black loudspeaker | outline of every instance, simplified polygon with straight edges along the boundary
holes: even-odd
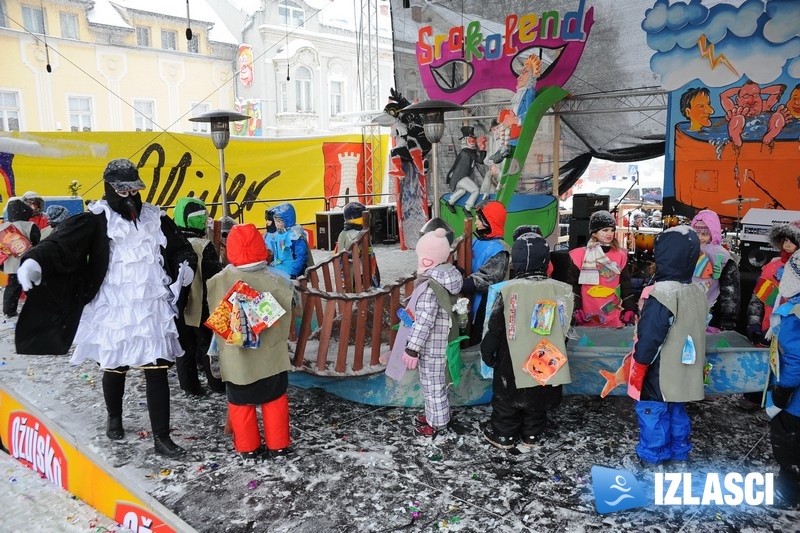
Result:
[[[368,206],[367,211],[369,212],[370,234],[371,240],[373,244],[383,244],[387,239],[387,206],[378,206]]]
[[[769,244],[755,241],[742,241],[741,246],[741,259],[739,263],[740,272],[745,272],[760,273],[762,267],[774,258],[779,256],[779,252]]]
[[[573,195],[573,206],[572,219],[589,219],[591,215],[595,212],[604,210],[608,212],[610,199],[609,195],[598,195],[591,193],[581,193]]]
[[[316,213],[316,239],[317,249],[322,250],[333,250],[337,243],[338,238],[344,226],[344,216],[342,211],[328,211]]]
[[[572,218],[569,224],[569,250],[576,248],[581,247],[586,245],[590,237],[589,228],[589,219],[580,219]]]

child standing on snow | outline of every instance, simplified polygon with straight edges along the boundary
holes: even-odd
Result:
[[[17,229],[34,245],[38,244],[41,234],[39,227],[30,220],[33,216],[34,210],[20,199],[14,199],[8,202],[6,209],[6,220],[0,226],[0,231],[12,225]],[[3,293],[3,311],[6,318],[16,317],[20,298],[23,290],[18,280],[17,275],[21,259],[12,255],[8,257],[2,265],[2,269],[8,275],[8,281]]]
[[[719,219],[715,212],[710,210],[700,210],[692,220],[690,226],[697,232],[701,247],[701,254],[694,272],[693,280],[704,288],[711,311],[711,320],[708,327],[723,330],[731,330],[735,329],[739,311],[740,291],[740,278],[738,266],[728,251],[721,244],[721,227]]]
[[[566,335],[571,318],[574,298],[571,285],[547,278],[550,251],[547,242],[540,234],[532,231],[516,236],[511,255],[514,278],[502,287],[491,311],[487,331],[480,346],[483,362],[494,369],[491,421],[483,433],[486,440],[497,448],[505,449],[512,448],[518,437],[524,446],[533,446],[547,425],[547,411],[559,405],[562,397],[562,385],[570,382],[569,368],[566,362],[542,384],[524,369],[536,347],[552,345],[566,356]],[[541,367],[536,360],[535,371],[548,371],[553,359],[543,358]]]
[[[198,269],[183,301],[178,303],[180,311],[176,319],[180,342],[185,352],[183,357],[177,359],[176,366],[180,388],[188,394],[203,396],[205,391],[199,381],[198,366],[204,369],[210,390],[221,393],[225,391],[225,384],[211,373],[208,351],[213,334],[211,330],[203,325],[210,313],[206,298],[207,293],[206,284],[208,280],[222,270],[223,266],[215,246],[206,236],[207,212],[205,202],[197,198],[183,197],[178,200],[174,212],[174,220],[181,234],[190,242],[198,260]]]
[[[221,376],[226,385],[230,421],[234,437],[234,447],[244,459],[261,459],[276,455],[285,455],[290,445],[288,391],[288,374],[290,362],[287,346],[291,316],[292,288],[288,278],[267,266],[267,251],[262,237],[253,224],[234,225],[227,239],[227,253],[230,264],[208,281],[208,306],[214,309],[233,286],[240,280],[259,293],[269,292],[286,313],[271,326],[260,333],[260,346],[256,348],[241,347],[229,344],[217,334]],[[266,447],[262,443],[256,411],[260,405],[262,415]]]
[[[628,255],[625,249],[620,247],[615,237],[616,221],[609,211],[597,211],[590,216],[589,225],[590,239],[586,247],[576,248],[569,252],[571,260],[566,279],[573,287],[575,295],[575,318],[577,326],[596,326],[618,328],[635,322],[636,314],[636,302],[634,301],[630,273],[627,267]]]
[[[337,238],[337,243],[333,251],[335,254],[347,250],[359,234],[363,229],[363,214],[366,209],[365,205],[359,202],[349,202],[343,209],[344,226]],[[380,274],[370,238],[369,254],[372,272],[372,277],[371,282],[374,287],[380,287]],[[349,260],[352,264],[352,255],[348,252],[349,256]]]
[[[772,390],[772,399],[775,406],[781,409],[770,421],[770,436],[774,456],[780,467],[775,488],[786,504],[793,506],[800,504],[800,395],[798,391],[800,384],[800,305],[800,255],[794,253],[786,264],[779,286],[780,294],[786,301],[776,308],[771,319],[773,331],[777,337],[779,358],[779,373]]]
[[[685,402],[704,399],[705,325],[708,310],[707,301],[702,288],[691,279],[700,254],[700,246],[697,234],[685,225],[667,229],[656,237],[654,248],[655,270],[655,283],[651,293],[645,301],[637,327],[637,340],[634,347],[629,379],[629,394],[638,400],[635,408],[639,422],[640,436],[636,451],[641,460],[650,464],[659,464],[669,460],[686,461],[692,448],[690,441],[691,423],[685,409]]]
[[[472,273],[465,279],[462,291],[464,295],[472,298],[472,303],[470,315],[471,321],[471,327],[469,345],[474,346],[480,344],[482,338],[486,312],[486,299],[488,294],[489,286],[509,278],[510,248],[504,240],[504,231],[507,215],[506,207],[500,201],[491,201],[477,208],[475,223],[476,230],[472,240]]]
[[[416,287],[411,300],[417,296],[415,309],[411,310],[414,320],[402,358],[408,369],[418,368],[425,404],[425,415],[416,419],[419,424],[415,430],[417,434],[433,438],[450,424],[450,406],[446,380],[447,357],[446,353],[451,325],[450,310],[441,306],[435,292],[434,284],[438,284],[451,295],[457,295],[462,288],[463,277],[455,266],[446,262],[450,253],[450,245],[443,227],[421,236],[416,247],[418,262]]]
[[[305,232],[301,225],[296,223],[296,215],[294,207],[289,202],[278,205],[266,212],[268,224],[272,218],[274,232],[268,227],[264,235],[264,241],[267,248],[272,254],[271,265],[293,279],[303,274],[306,268],[309,254],[310,254],[306,240]]]

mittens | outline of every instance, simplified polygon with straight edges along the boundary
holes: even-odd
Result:
[[[30,291],[34,285],[40,285],[42,278],[42,270],[40,265],[35,259],[28,259],[23,261],[17,272],[17,279],[24,291]]]
[[[634,311],[631,310],[627,310],[623,312],[622,317],[622,322],[627,325],[629,325],[634,324],[636,319],[636,315]]]
[[[643,381],[647,372],[648,365],[642,364],[634,360],[632,366],[630,370],[629,380],[629,384],[639,392],[641,392]]]
[[[413,356],[408,354],[408,352],[404,352],[402,356],[403,363],[405,364],[407,369],[412,370],[417,368],[418,362],[418,357]]]
[[[794,388],[785,387],[778,384],[774,384],[772,390],[772,398],[773,404],[777,407],[781,409],[785,409],[788,405],[795,390]]]

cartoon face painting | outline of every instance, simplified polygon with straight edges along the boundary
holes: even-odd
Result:
[[[711,117],[715,111],[710,102],[709,94],[700,92],[690,101],[690,106],[684,111],[690,120],[690,131],[698,131],[703,127],[707,127],[711,126]]]
[[[250,45],[243,44],[239,46],[237,60],[239,67],[239,77],[243,86],[247,87],[251,86],[254,80],[253,61],[253,54]]]
[[[797,85],[792,91],[786,106],[791,116],[795,119],[800,119],[800,85]]]

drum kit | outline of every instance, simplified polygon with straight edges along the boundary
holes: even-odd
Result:
[[[663,217],[661,226],[640,228],[628,228],[632,233],[632,239],[634,244],[633,259],[639,266],[644,266],[653,262],[654,258],[653,253],[656,236],[664,230],[678,226],[690,224],[691,218],[681,215],[669,215]],[[740,237],[739,233],[741,225],[742,204],[759,202],[759,198],[745,197],[740,196],[720,202],[726,205],[737,204],[737,215],[734,227],[735,231],[731,233],[725,229],[723,241],[728,246],[733,253],[739,253]]]

